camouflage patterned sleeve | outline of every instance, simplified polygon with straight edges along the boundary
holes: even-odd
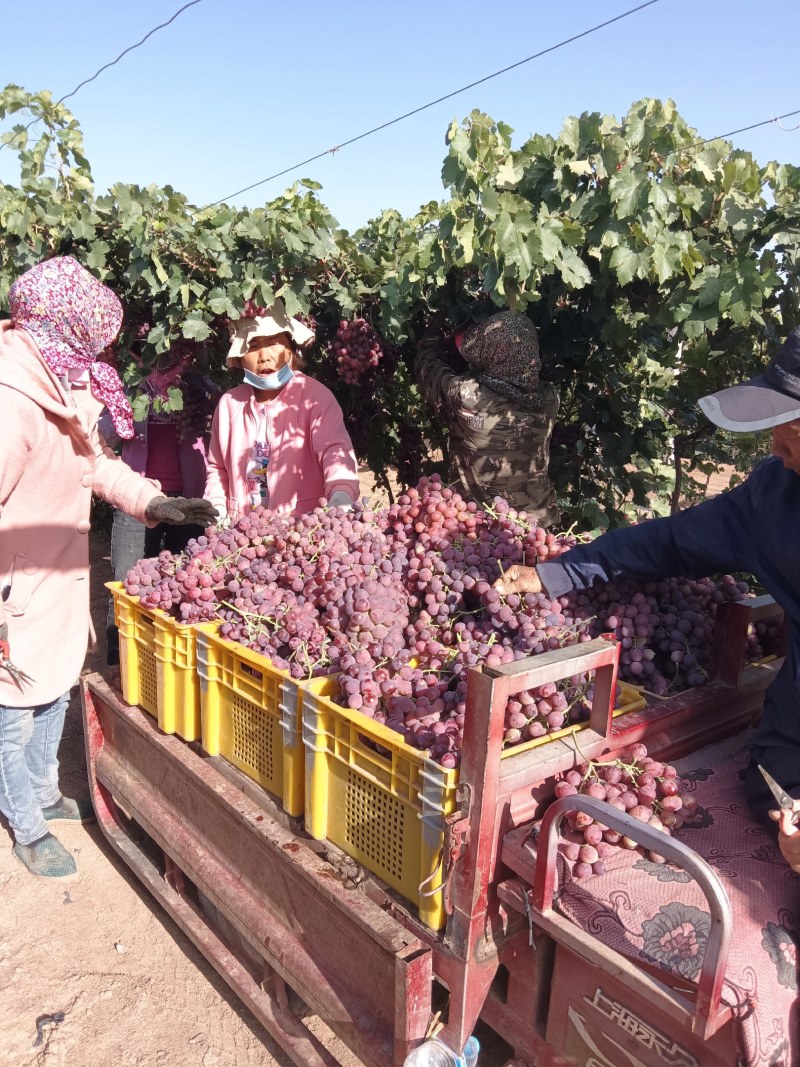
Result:
[[[437,337],[423,337],[418,346],[414,369],[415,377],[422,394],[437,412],[444,409],[449,411],[458,410],[461,405],[461,393],[464,382],[463,376],[456,374],[442,357],[442,343]]]

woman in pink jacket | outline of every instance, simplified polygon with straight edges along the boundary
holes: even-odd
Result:
[[[350,508],[360,492],[356,461],[340,408],[332,393],[322,384],[298,371],[298,348],[314,335],[299,321],[288,318],[280,302],[259,316],[239,319],[227,359],[228,365],[243,368],[245,382],[222,396],[213,419],[205,496],[233,522],[259,505],[284,514],[298,515],[312,511],[324,497],[334,507]]]
[[[9,293],[10,321],[0,322],[0,658],[0,807],[15,837],[14,852],[31,873],[46,877],[64,877],[77,871],[73,857],[48,830],[51,822],[89,818],[91,810],[60,794],[57,753],[71,687],[80,673],[90,633],[88,550],[90,503],[93,492],[152,527],[161,522],[211,524],[217,515],[206,501],[164,497],[158,484],[134,473],[106,447],[96,428],[100,411],[107,406],[120,437],[129,438],[134,430],[131,410],[115,370],[95,358],[116,338],[123,316],[118,298],[71,257],[57,257],[39,264],[19,277]]]

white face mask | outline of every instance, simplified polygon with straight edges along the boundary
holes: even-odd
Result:
[[[286,364],[277,371],[267,375],[259,375],[248,370],[244,370],[244,381],[255,389],[266,390],[275,390],[281,388],[290,381],[293,376],[293,372],[289,364]]]

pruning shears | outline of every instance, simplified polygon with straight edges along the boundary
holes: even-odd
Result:
[[[760,764],[758,768],[774,797],[781,810],[795,812],[796,808],[796,802],[775,780]],[[796,813],[800,816],[800,810]]]
[[[34,683],[34,679],[23,670],[15,665],[7,656],[0,657],[0,667],[6,670],[11,676],[14,682],[22,692],[25,685],[30,685]]]

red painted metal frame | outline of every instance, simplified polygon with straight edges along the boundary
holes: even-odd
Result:
[[[704,894],[712,919],[698,983],[696,1001],[693,1005],[660,983],[643,977],[641,969],[617,953],[616,966],[640,990],[645,982],[651,981],[655,990],[663,994],[659,998],[661,1010],[706,1041],[730,1018],[730,1009],[719,1006],[732,932],[732,913],[726,892],[717,874],[703,859],[681,842],[595,798],[578,795],[555,800],[544,814],[537,842],[537,858],[531,904],[536,924],[583,956],[588,942],[582,931],[575,937],[576,925],[552,910],[556,871],[556,849],[561,821],[571,811],[584,811],[595,820],[630,838],[646,849],[660,854],[688,873]],[[612,953],[607,948],[597,951],[590,944],[588,958],[596,957],[607,960]]]
[[[755,719],[763,701],[763,691],[770,679],[760,671],[740,672],[738,689],[718,682],[682,694],[612,721],[611,697],[616,685],[616,643],[603,639],[497,669],[470,673],[460,779],[464,784],[459,822],[466,826],[466,844],[452,874],[452,910],[441,949],[434,945],[434,971],[448,986],[451,996],[447,1026],[442,1036],[454,1048],[461,1048],[482,1012],[487,1019],[508,1014],[495,1009],[487,996],[498,969],[504,942],[514,930],[507,911],[496,891],[505,874],[501,851],[503,839],[516,826],[535,817],[552,798],[553,775],[584,760],[617,752],[636,741],[646,739],[653,758],[673,758],[745,728]],[[596,696],[589,728],[579,733],[580,741],[567,737],[528,752],[523,759],[500,760],[505,705],[509,696],[545,682],[582,673],[596,668]],[[732,604],[730,611],[742,633],[737,653],[741,661],[744,634],[751,615],[748,605]],[[550,1053],[536,1052],[545,1064]],[[522,1047],[533,1048],[530,1034]],[[729,643],[727,657],[734,655]]]
[[[430,949],[363,894],[346,890],[325,862],[292,833],[282,828],[177,737],[164,735],[148,715],[126,705],[96,675],[82,680],[90,785],[99,824],[106,838],[296,1063],[305,1067],[331,1067],[338,1062],[264,984],[275,986],[274,977],[289,984],[369,1067],[400,1067],[408,1051],[423,1038],[429,1021],[432,978]],[[186,875],[247,943],[265,965],[258,974],[225,941],[182,890]],[[136,844],[125,826],[121,810],[131,815],[169,859],[165,878]]]
[[[718,606],[712,641],[712,664],[710,673],[713,678],[728,685],[738,686],[746,669],[743,659],[743,651],[749,626],[764,619],[778,617],[783,619],[779,656],[784,658],[788,650],[789,628],[784,612],[768,594],[760,597],[726,603]]]
[[[452,908],[444,940],[445,954],[436,954],[434,968],[450,988],[450,1004],[443,1038],[452,1048],[461,1049],[473,1030],[499,966],[499,951],[507,930],[507,920],[491,887],[496,880],[504,805],[499,802],[517,789],[530,789],[538,780],[536,748],[520,757],[521,769],[514,774],[512,787],[501,785],[500,771],[505,707],[509,697],[547,682],[595,670],[595,691],[589,730],[585,731],[587,747],[593,751],[609,728],[617,671],[618,645],[609,637],[559,650],[501,668],[470,672],[460,775],[464,787],[461,814],[468,827],[463,855],[455,868],[451,891]]]

